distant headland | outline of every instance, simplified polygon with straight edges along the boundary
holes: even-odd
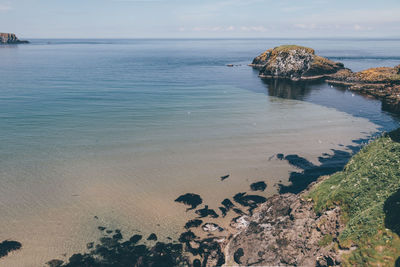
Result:
[[[15,34],[11,33],[0,33],[0,45],[11,44],[24,44],[29,43],[29,41],[23,40],[19,40]]]

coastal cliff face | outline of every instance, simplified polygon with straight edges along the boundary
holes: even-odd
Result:
[[[11,33],[0,33],[0,44],[16,44],[29,43],[28,41],[20,40],[19,40],[15,34]]]
[[[311,80],[323,78],[327,75],[333,74],[344,68],[343,63],[338,63],[316,55],[313,49],[305,47],[293,45],[284,45],[266,51],[254,59],[251,66],[260,70],[260,77],[265,78],[281,78],[290,79],[295,81],[302,80]]]

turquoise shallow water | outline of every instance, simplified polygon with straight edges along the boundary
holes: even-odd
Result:
[[[200,193],[211,206],[241,190],[247,191],[249,183],[263,179],[268,183],[267,195],[277,192],[274,184],[281,180],[286,183],[292,167],[284,162],[267,160],[276,153],[298,154],[316,163],[321,153],[331,153],[331,149],[345,149],[338,144],[351,145],[353,139],[363,138],[380,130],[389,130],[398,126],[398,117],[381,110],[380,101],[362,97],[324,84],[314,84],[301,87],[273,86],[260,80],[256,72],[247,66],[254,56],[266,49],[285,43],[294,43],[314,47],[320,55],[341,61],[354,70],[377,66],[394,66],[400,62],[400,40],[272,40],[33,40],[31,45],[0,47],[1,66],[0,71],[0,159],[0,239],[19,239],[25,247],[18,257],[12,257],[0,263],[6,266],[36,266],[53,257],[83,249],[86,243],[96,237],[97,222],[92,219],[97,215],[103,225],[120,228],[128,232],[141,231],[145,233],[155,231],[174,236],[188,217],[183,208],[172,201],[179,195],[188,192]],[[219,177],[230,172],[231,178],[224,183],[219,182]],[[240,65],[232,68],[225,67],[231,63]]]

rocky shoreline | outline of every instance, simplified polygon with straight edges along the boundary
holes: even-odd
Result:
[[[0,33],[0,45],[20,44],[25,44],[29,43],[29,41],[23,40],[19,40],[17,36],[15,34],[11,33]]]
[[[332,61],[326,58],[315,55],[315,51],[311,48],[293,45],[285,45],[270,49],[255,58],[249,66],[259,70],[259,77],[263,79],[288,79],[294,81],[307,81],[322,80],[332,85],[343,86],[347,89],[365,95],[376,97],[382,101],[382,109],[388,111],[400,114],[400,65],[393,67],[387,67],[373,68],[357,72],[353,72],[341,63]]]
[[[314,204],[311,199],[307,199],[306,196],[315,183],[306,190],[299,194],[295,194],[289,193],[271,196],[268,201],[260,206],[252,216],[244,216],[238,219],[236,224],[231,225],[238,231],[227,243],[224,248],[227,266],[240,265],[249,266],[253,265],[270,266],[330,266],[339,265],[341,261],[340,254],[336,251],[332,250],[333,240],[336,239],[343,228],[343,224],[340,220],[341,209],[337,207],[322,214],[317,215],[313,208]],[[319,182],[326,178],[328,177],[322,177]]]

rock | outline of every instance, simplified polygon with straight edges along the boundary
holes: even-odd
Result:
[[[192,207],[187,209],[187,210],[191,210],[196,208],[196,207],[202,203],[202,199],[199,195],[191,193],[187,193],[187,194],[179,196],[175,201],[175,202],[179,202],[189,206],[191,206]]]
[[[204,221],[197,219],[193,219],[195,220],[190,220],[185,224],[185,228],[187,229],[192,228],[196,228],[200,226],[203,222]]]
[[[213,223],[207,223],[202,226],[203,231],[208,232],[213,232],[219,230],[217,231],[222,232],[224,229],[217,224]]]
[[[129,242],[134,244],[138,242],[142,239],[142,236],[140,235],[136,235],[138,234],[134,235],[129,239]]]
[[[86,247],[88,248],[86,249],[92,249],[94,246],[94,242],[91,242],[87,243]]]
[[[156,234],[154,233],[152,233],[152,235],[151,233],[147,239],[149,241],[157,241],[157,239],[158,239]]]
[[[21,243],[17,241],[12,241],[6,240],[0,243],[0,258],[7,256],[10,252],[21,249],[22,245]]]
[[[242,264],[242,263],[240,259],[244,254],[244,252],[242,248],[239,248],[235,251],[234,256],[234,261],[238,264]]]
[[[228,174],[220,177],[221,178],[221,182],[222,181],[230,177],[230,175]]]
[[[265,182],[263,181],[259,181],[261,182],[256,182],[251,184],[250,187],[251,190],[254,191],[263,191],[265,190],[267,186]]]
[[[268,78],[289,79],[294,81],[305,80],[313,80],[320,79],[333,74],[344,68],[343,64],[341,63],[334,62],[328,59],[315,55],[315,51],[313,49],[305,47],[293,45],[283,45],[266,51],[254,59],[250,65],[260,70],[259,76],[263,78]]]
[[[29,43],[29,41],[25,41],[21,40],[18,39],[15,34],[11,33],[0,33],[0,45],[3,44],[24,44]]]
[[[55,259],[52,260],[47,262],[46,264],[50,267],[58,267],[63,265],[61,264],[65,263],[61,260]]]
[[[298,266],[316,266],[317,264],[332,263],[340,262],[330,250],[330,243],[322,245],[320,242],[325,235],[332,235],[332,240],[337,237],[341,229],[340,219],[340,209],[336,208],[317,216],[313,209],[313,203],[302,200],[300,195],[288,193],[281,195],[276,195],[268,199],[265,203],[261,205],[251,217],[245,216],[239,218],[230,225],[239,231],[228,242],[225,247],[227,265],[242,264],[240,265],[277,266],[283,265]]]
[[[201,218],[209,216],[213,218],[217,218],[219,217],[217,213],[212,209],[210,209],[209,210],[208,205],[204,205],[206,206],[202,209],[196,210],[196,212],[194,212],[200,216],[200,218]]]

